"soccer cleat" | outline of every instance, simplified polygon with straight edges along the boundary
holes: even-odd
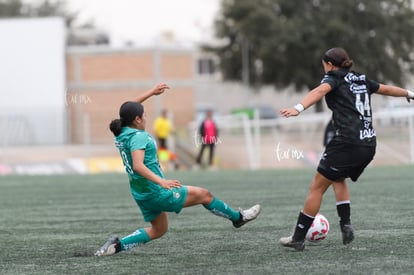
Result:
[[[261,209],[261,206],[257,204],[248,209],[244,210],[241,209],[239,210],[240,216],[239,220],[235,221],[233,221],[233,226],[237,228],[241,227],[242,226],[248,222],[253,220],[257,218],[257,217],[260,213]]]
[[[343,244],[346,245],[350,243],[354,240],[354,231],[351,225],[352,224],[346,224],[341,226],[342,238]]]
[[[117,253],[121,250],[121,244],[119,239],[117,236],[113,236],[97,251],[96,251],[94,255],[97,256],[108,256],[113,255]]]
[[[303,251],[305,247],[305,242],[304,240],[300,241],[294,241],[292,236],[288,236],[290,237],[284,237],[280,238],[279,243],[283,246],[293,248],[297,251]]]

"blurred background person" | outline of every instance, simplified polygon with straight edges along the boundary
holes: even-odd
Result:
[[[168,113],[166,109],[163,109],[160,116],[156,119],[153,126],[155,135],[157,139],[159,149],[168,149],[168,138],[172,132],[173,130],[172,124],[169,119],[168,117]]]
[[[213,167],[214,154],[214,150],[215,146],[219,141],[218,134],[218,129],[216,124],[213,118],[213,110],[207,110],[205,119],[202,122],[199,127],[199,136],[201,139],[200,145],[200,149],[198,155],[196,159],[196,168],[201,167],[202,163],[203,154],[206,147],[210,148],[209,149],[209,153],[208,166]]]
[[[173,127],[168,115],[168,111],[165,109],[163,109],[160,116],[154,121],[153,128],[158,144],[157,143],[158,151],[158,157],[161,165],[164,171],[171,170],[176,170],[179,166],[177,162],[177,157],[172,147],[171,142],[169,138],[172,133],[174,133]]]

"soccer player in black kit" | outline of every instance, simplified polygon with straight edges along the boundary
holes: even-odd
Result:
[[[332,118],[335,130],[335,135],[327,145],[318,166],[317,171],[312,181],[302,210],[299,214],[293,235],[279,239],[281,245],[293,248],[298,251],[303,251],[305,246],[305,236],[320,208],[323,195],[331,184],[335,194],[337,211],[339,218],[343,244],[350,244],[354,238],[354,232],[351,224],[350,193],[345,179],[350,178],[355,182],[374,157],[376,148],[376,133],[372,124],[372,110],[370,100],[371,95],[375,93],[382,95],[398,97],[406,97],[408,101],[414,98],[414,92],[399,87],[381,84],[367,78],[365,74],[361,74],[350,70],[353,64],[345,50],[341,48],[332,48],[325,53],[322,59],[322,63],[325,73],[320,85],[311,91],[302,99],[300,103],[291,108],[281,109],[280,114],[284,117],[296,116],[324,97],[329,108],[333,114]]]

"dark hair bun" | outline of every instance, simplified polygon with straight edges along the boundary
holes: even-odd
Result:
[[[349,59],[344,61],[343,61],[341,65],[341,68],[348,69],[350,69],[353,65],[353,61]]]
[[[122,123],[120,119],[115,119],[113,120],[112,120],[109,126],[109,127],[111,131],[115,136],[119,136],[121,132],[122,128]]]
[[[137,116],[141,119],[144,112],[144,108],[142,104],[137,102],[127,101],[122,104],[119,111],[120,118],[112,120],[109,126],[110,130],[112,131],[115,136],[119,136],[123,127],[128,126],[130,126]]]
[[[332,48],[325,52],[325,53],[322,59],[326,62],[328,63],[329,62],[333,65],[337,67],[345,69],[349,69],[353,66],[353,62],[349,57],[347,53],[343,48],[337,47],[336,48]]]

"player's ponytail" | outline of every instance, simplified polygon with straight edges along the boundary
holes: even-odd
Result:
[[[121,132],[122,128],[122,123],[121,119],[115,119],[113,120],[112,120],[109,126],[109,127],[111,131],[115,136],[119,136]]]
[[[142,118],[144,111],[143,105],[137,102],[133,102],[129,101],[122,104],[119,111],[120,118],[112,120],[109,126],[109,127],[111,131],[115,136],[119,136],[121,132],[123,127],[130,126],[138,115],[139,118]]]
[[[343,61],[341,65],[341,69],[342,68],[349,70],[353,65],[353,61],[349,59],[348,59],[344,61]]]
[[[346,51],[342,48],[332,48],[325,52],[323,59],[327,64],[329,62],[336,67],[348,70],[353,66],[353,62],[349,57]]]

